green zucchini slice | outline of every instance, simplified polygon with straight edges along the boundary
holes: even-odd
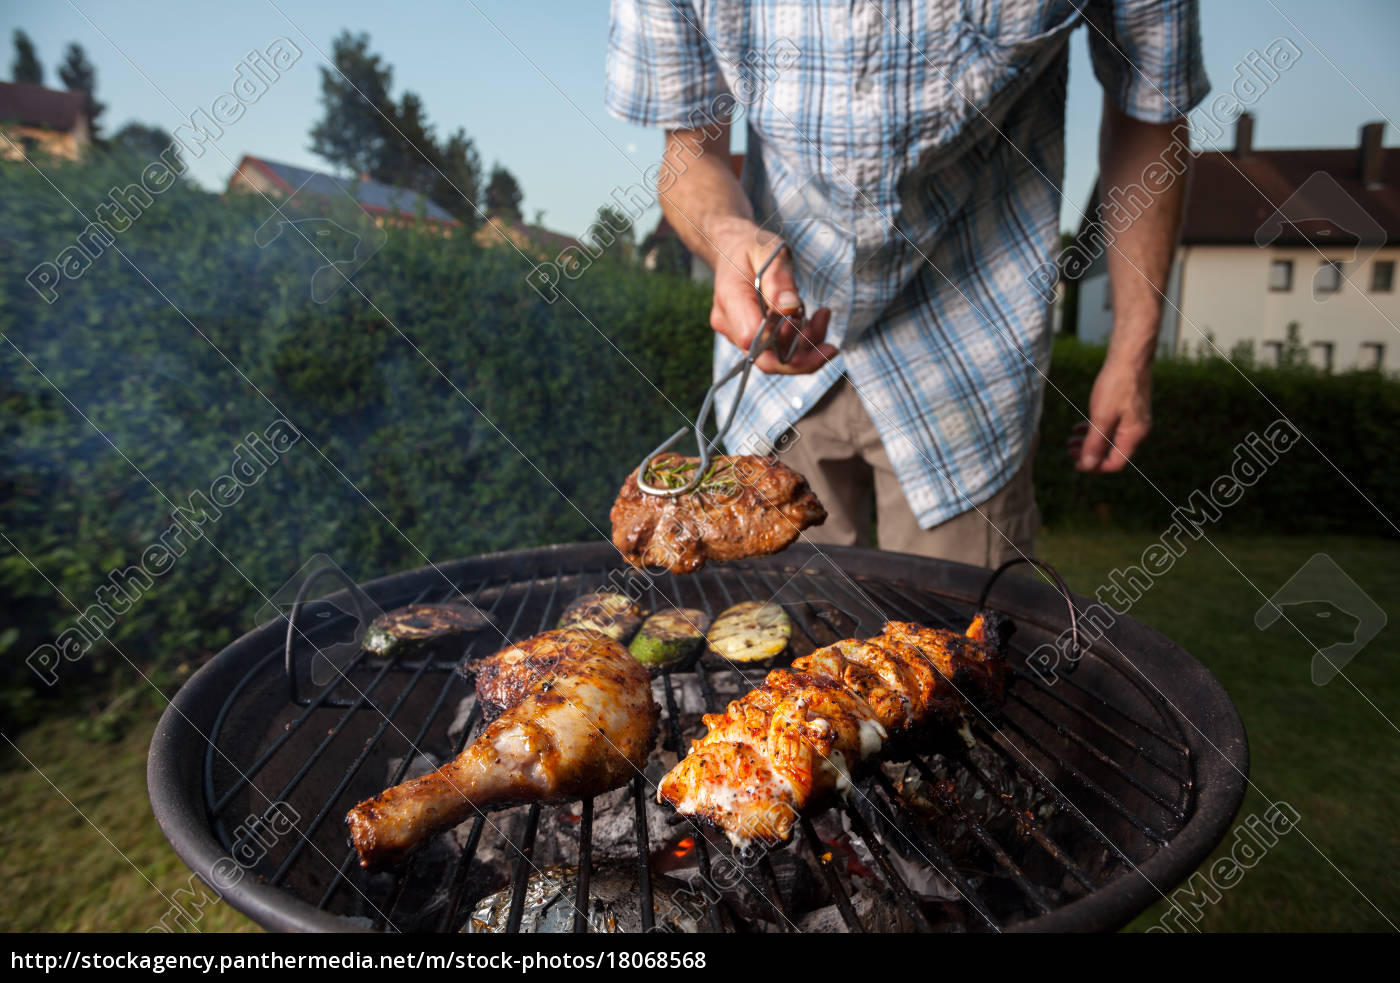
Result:
[[[490,619],[475,609],[457,604],[415,604],[387,612],[374,620],[367,629],[362,644],[364,649],[376,655],[398,657],[414,653],[432,644],[463,636],[480,630],[491,624]]]
[[[708,632],[707,641],[710,649],[727,661],[738,664],[756,664],[775,659],[786,651],[792,631],[791,620],[781,607],[770,602],[747,601],[736,605],[722,612]]]
[[[631,653],[638,662],[650,668],[662,668],[682,663],[696,653],[704,639],[706,630],[709,626],[709,618],[704,612],[696,609],[672,609],[653,614],[644,621],[630,646]]]
[[[625,645],[635,633],[642,623],[644,612],[636,603],[622,593],[611,591],[601,591],[580,596],[566,608],[557,624],[557,628],[576,628],[597,630]]]

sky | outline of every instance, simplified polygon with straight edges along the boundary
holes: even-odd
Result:
[[[327,64],[333,38],[343,29],[369,33],[373,47],[394,69],[394,95],[410,89],[420,95],[440,136],[464,126],[487,165],[499,161],[515,174],[524,190],[524,214],[561,233],[580,234],[614,190],[634,183],[660,155],[662,134],[614,120],[602,106],[609,9],[605,1],[529,2],[513,0],[422,0],[412,3],[297,0],[245,0],[237,4],[190,5],[186,0],[150,0],[137,4],[110,0],[5,0],[0,3],[0,39],[5,51],[0,77],[9,78],[12,30],[22,28],[34,39],[49,85],[58,86],[57,67],[69,42],[80,43],[98,70],[98,98],[109,106],[102,120],[106,134],[133,120],[170,129],[232,88],[241,62],[283,37],[303,54],[200,158],[188,158],[193,178],[207,188],[222,189],[244,152],[323,171],[331,168],[309,150],[308,131],[320,115],[320,67]],[[1290,40],[1302,53],[1293,66],[1254,103],[1256,147],[1354,146],[1362,122],[1387,120],[1386,145],[1396,146],[1400,101],[1400,63],[1393,50],[1400,33],[1400,3],[1387,0],[1203,0],[1202,35],[1212,95],[1231,91],[1253,52],[1263,53],[1278,37]],[[1088,62],[1086,28],[1073,35],[1066,134],[1066,197],[1061,226],[1075,228],[1094,179],[1101,93]],[[655,211],[638,222],[644,232],[655,224]],[[1229,144],[1229,135],[1205,146]]]

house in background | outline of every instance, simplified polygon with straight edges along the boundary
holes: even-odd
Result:
[[[1395,279],[1400,254],[1400,150],[1382,148],[1383,123],[1365,125],[1357,148],[1258,150],[1252,146],[1253,117],[1243,113],[1237,123],[1234,149],[1201,153],[1194,162],[1180,239],[1169,280],[1159,347],[1164,353],[1193,354],[1215,348],[1224,354],[1252,345],[1257,364],[1276,365],[1284,354],[1292,324],[1312,364],[1323,370],[1400,369],[1400,288]],[[1077,334],[1085,343],[1106,344],[1113,323],[1104,249],[1091,250],[1087,220],[1074,246],[1093,258],[1079,278]],[[1097,190],[1086,215],[1098,215]]]
[[[0,83],[0,130],[7,139],[0,139],[0,159],[23,160],[38,153],[69,160],[78,160],[92,141],[85,111],[86,96],[80,92],[50,89],[39,85],[16,83]]]
[[[479,245],[490,246],[509,244],[519,251],[540,258],[557,256],[565,250],[580,248],[580,241],[573,237],[547,229],[540,225],[521,222],[495,215],[489,215],[475,232],[474,239]]]
[[[451,214],[427,197],[416,192],[387,185],[362,175],[357,178],[339,178],[295,166],[244,155],[228,182],[228,192],[260,193],[277,199],[294,195],[336,200],[349,196],[379,225],[392,224],[405,225],[424,220],[447,235],[461,225]]]

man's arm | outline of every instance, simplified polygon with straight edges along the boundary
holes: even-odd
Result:
[[[779,242],[778,237],[758,227],[750,205],[730,167],[730,126],[718,124],[702,129],[668,131],[659,189],[663,214],[686,246],[714,269],[714,297],[711,315],[711,327],[746,352],[762,316],[753,288],[754,275]],[[809,316],[803,332],[805,340],[788,364],[779,363],[773,351],[765,352],[754,365],[763,372],[795,374],[814,372],[837,353],[834,347],[823,343],[831,312],[823,308]],[[785,252],[766,270],[763,285],[763,294],[778,311],[793,312],[800,304],[789,255]]]
[[[1106,359],[1093,387],[1089,408],[1090,422],[1077,425],[1069,446],[1078,470],[1088,472],[1119,472],[1151,429],[1151,377],[1166,287],[1177,241],[1187,181],[1182,165],[1189,161],[1189,126],[1182,120],[1161,124],[1140,122],[1126,115],[1106,96],[1100,134],[1100,203],[1108,202],[1113,190],[1136,186],[1149,189],[1150,204],[1133,217],[1127,209],[1105,208],[1105,233],[1109,241],[1107,259],[1114,323]],[[1155,162],[1160,162],[1147,180],[1144,176]]]

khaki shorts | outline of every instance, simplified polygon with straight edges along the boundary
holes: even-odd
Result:
[[[823,525],[807,529],[802,539],[819,544],[865,545],[871,528],[872,504],[879,549],[947,559],[990,568],[1016,556],[1032,556],[1040,521],[1032,483],[1033,451],[1009,484],[968,511],[927,530],[920,527],[908,504],[876,429],[848,378],[844,375],[793,429],[792,442],[779,453],[783,463],[804,475],[830,515]]]

